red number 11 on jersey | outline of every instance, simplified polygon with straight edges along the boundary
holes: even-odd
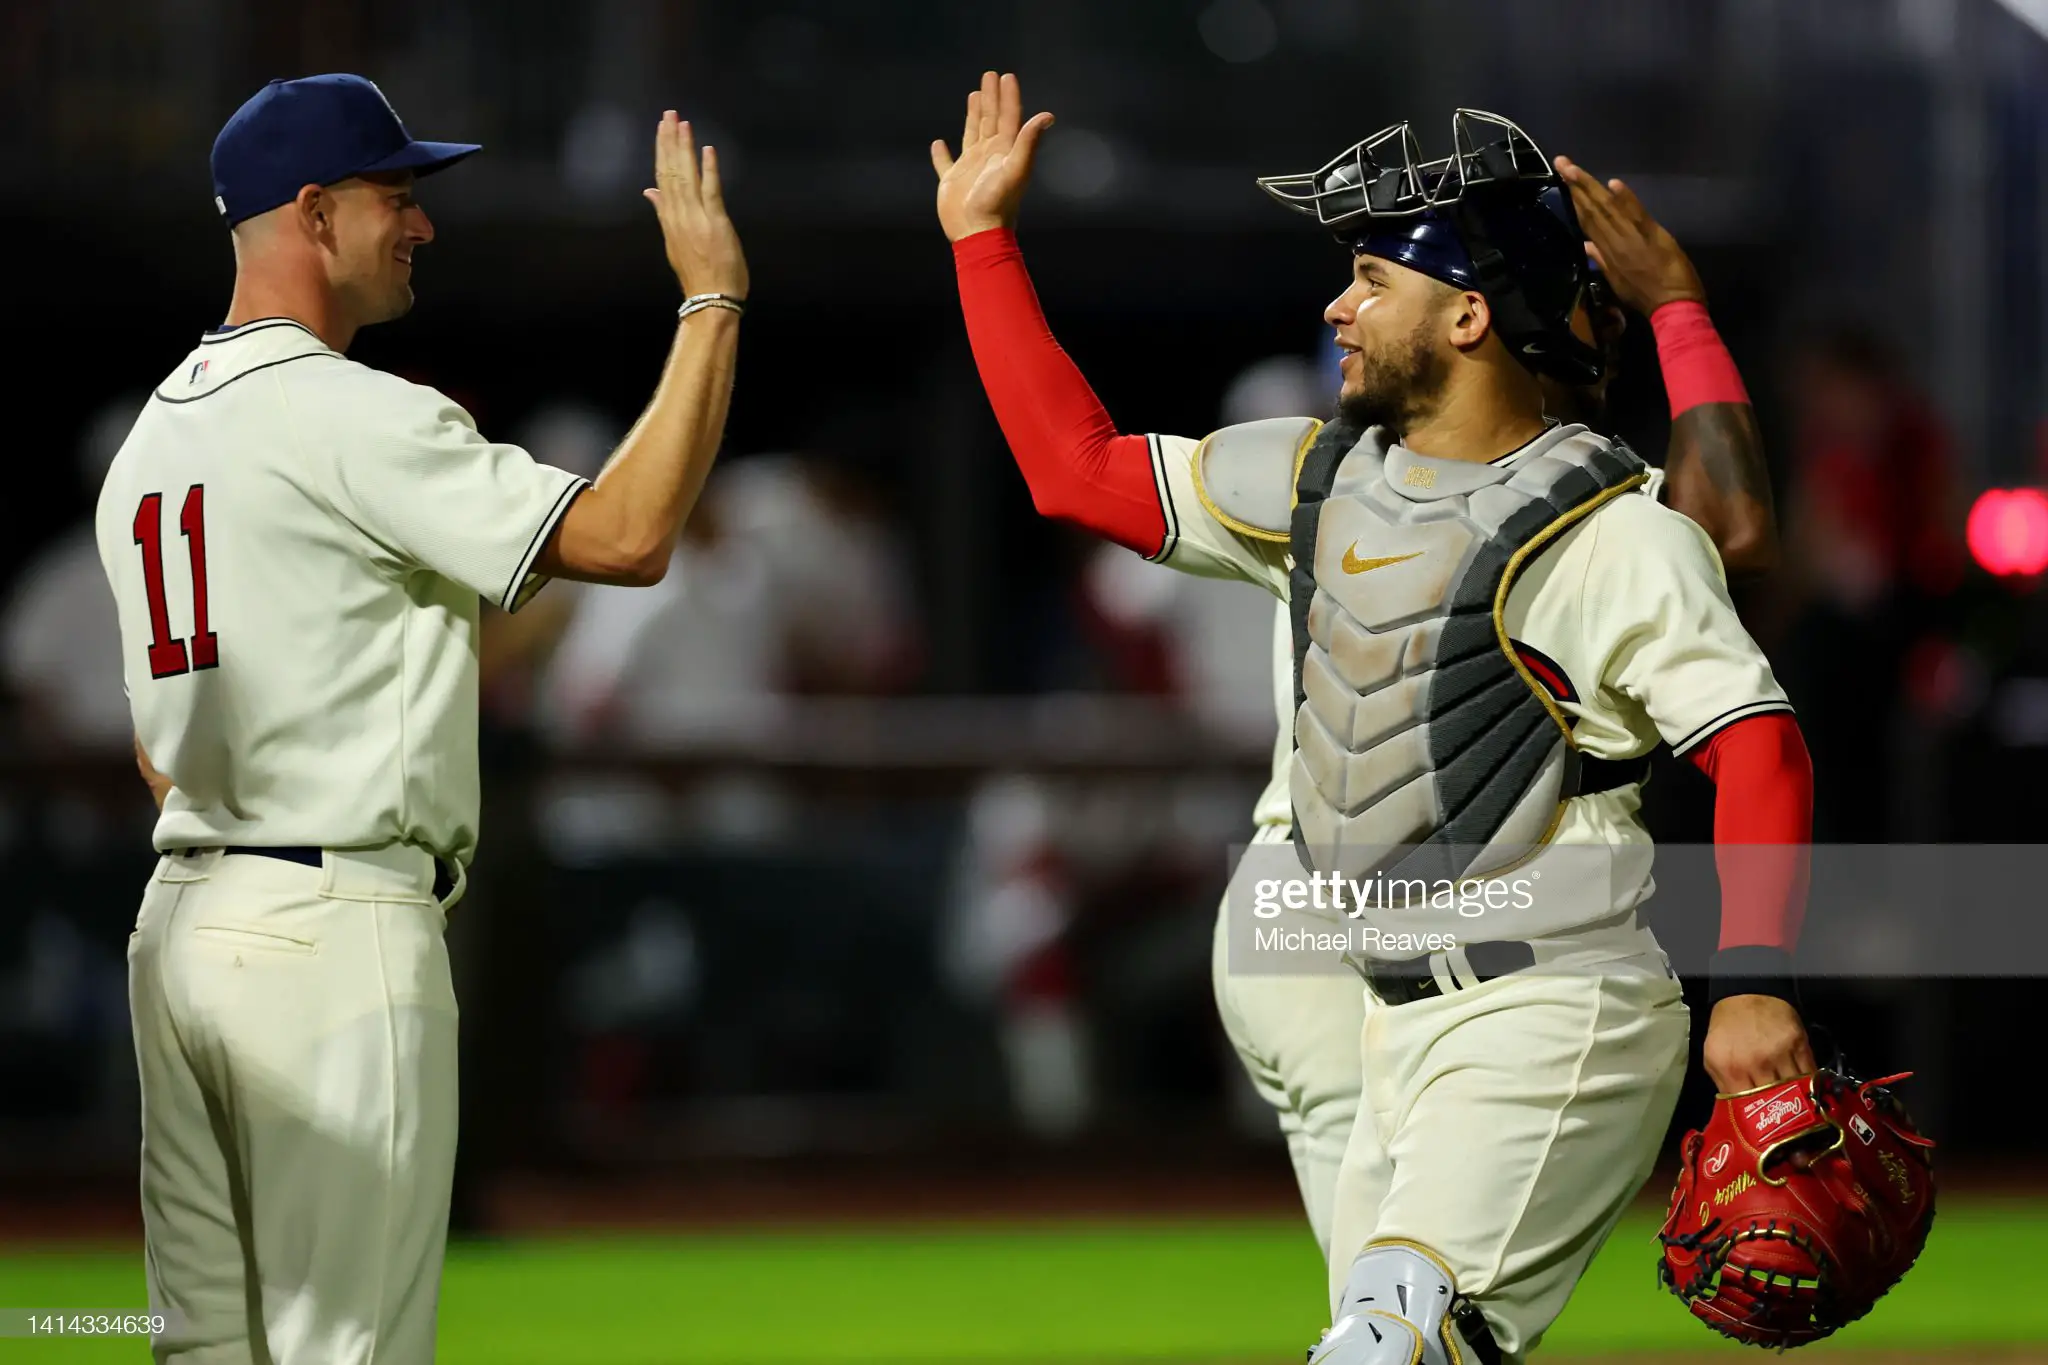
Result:
[[[179,530],[187,538],[191,572],[194,625],[188,662],[187,644],[171,634],[162,557],[162,493],[151,493],[143,496],[134,521],[134,541],[142,550],[144,579],[153,636],[147,653],[153,679],[161,679],[218,666],[217,635],[209,629],[203,485],[197,483],[189,488],[179,519]]]

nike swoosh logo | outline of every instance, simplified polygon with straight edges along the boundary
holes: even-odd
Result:
[[[1384,567],[1420,557],[1424,552],[1420,551],[1402,555],[1370,558],[1358,558],[1355,544],[1346,550],[1341,562],[1343,571],[1347,574],[1357,574]]]

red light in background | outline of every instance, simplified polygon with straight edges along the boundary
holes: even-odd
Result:
[[[2048,494],[2038,489],[2027,488],[2011,490],[1991,489],[1981,495],[1971,509],[1966,528],[1967,543],[1975,561],[1988,572],[2001,575],[2037,575],[2048,569]]]

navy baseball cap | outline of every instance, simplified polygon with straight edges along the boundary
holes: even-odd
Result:
[[[481,149],[477,144],[415,141],[375,83],[355,74],[332,73],[291,80],[273,80],[238,109],[216,136],[210,160],[216,207],[230,226],[291,201],[305,184],[329,185],[364,173],[407,170],[423,175],[445,168]]]

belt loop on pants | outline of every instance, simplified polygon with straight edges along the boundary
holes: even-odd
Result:
[[[1626,961],[1652,961],[1657,973],[1675,979],[1675,975],[1651,931],[1630,910],[1610,920],[1526,941],[1482,941],[1466,943],[1455,949],[1401,959],[1351,958],[1378,1000],[1393,1006],[1465,990],[1544,964],[1547,970],[1574,972],[1599,971]]]
[[[1437,952],[1404,959],[1360,959],[1361,970],[1372,992],[1385,1005],[1399,1005],[1444,995],[1446,980],[1454,991],[1474,986],[1533,967],[1538,959],[1535,947],[1527,941],[1487,941],[1468,944],[1453,952]]]
[[[335,899],[435,903],[446,912],[466,891],[466,871],[459,863],[447,862],[413,845],[395,844],[372,849],[326,850],[311,846],[226,846],[217,850],[220,855],[260,856],[322,869],[321,894]],[[187,847],[172,852],[187,858],[215,850]]]
[[[375,901],[424,901],[438,904],[445,912],[466,891],[466,875],[458,863],[451,866],[427,851],[414,845],[396,844],[370,849],[325,850],[322,894],[336,899]]]

